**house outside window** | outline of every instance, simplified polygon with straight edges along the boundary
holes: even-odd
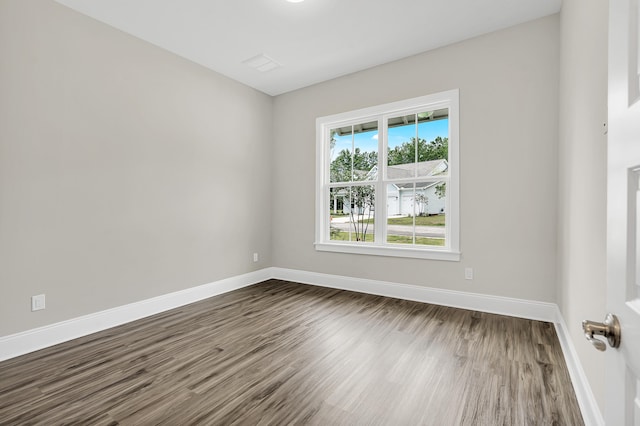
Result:
[[[316,223],[316,250],[326,251],[459,261],[459,136],[458,89],[445,92],[320,118],[316,120],[317,142]]]

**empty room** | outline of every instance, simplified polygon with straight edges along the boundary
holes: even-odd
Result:
[[[640,0],[457,0],[452,2],[359,0],[0,0],[0,425],[282,425],[640,425],[640,278],[636,242],[640,235]]]

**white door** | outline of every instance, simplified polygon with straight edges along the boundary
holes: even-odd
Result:
[[[604,414],[606,424],[613,426],[640,426],[640,32],[638,26],[640,19],[640,0],[610,0],[609,33],[609,100],[608,143],[607,260],[608,274],[607,307],[609,312],[616,315],[620,321],[621,329],[620,345],[618,349],[607,348],[604,367],[606,374],[606,404]]]

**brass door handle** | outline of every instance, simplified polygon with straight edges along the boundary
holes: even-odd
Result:
[[[606,351],[606,343],[596,338],[595,335],[601,335],[607,338],[608,343],[611,347],[616,348],[620,346],[620,336],[621,334],[619,321],[615,315],[609,313],[606,317],[604,323],[595,322],[587,320],[582,321],[582,327],[586,338],[598,351]]]

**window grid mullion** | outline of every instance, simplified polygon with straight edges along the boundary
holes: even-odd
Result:
[[[379,116],[378,121],[378,169],[376,187],[376,201],[377,207],[375,211],[375,233],[374,244],[379,245],[386,245],[386,240],[387,214],[388,214],[386,189],[384,179],[386,171],[386,142],[386,125],[383,118]]]
[[[417,114],[414,114],[414,138],[415,136],[414,143],[414,177],[418,177],[418,119]]]
[[[353,182],[355,173],[354,172],[354,167],[355,147],[355,142],[354,127],[355,126],[351,125],[351,163],[350,178],[350,182]]]

